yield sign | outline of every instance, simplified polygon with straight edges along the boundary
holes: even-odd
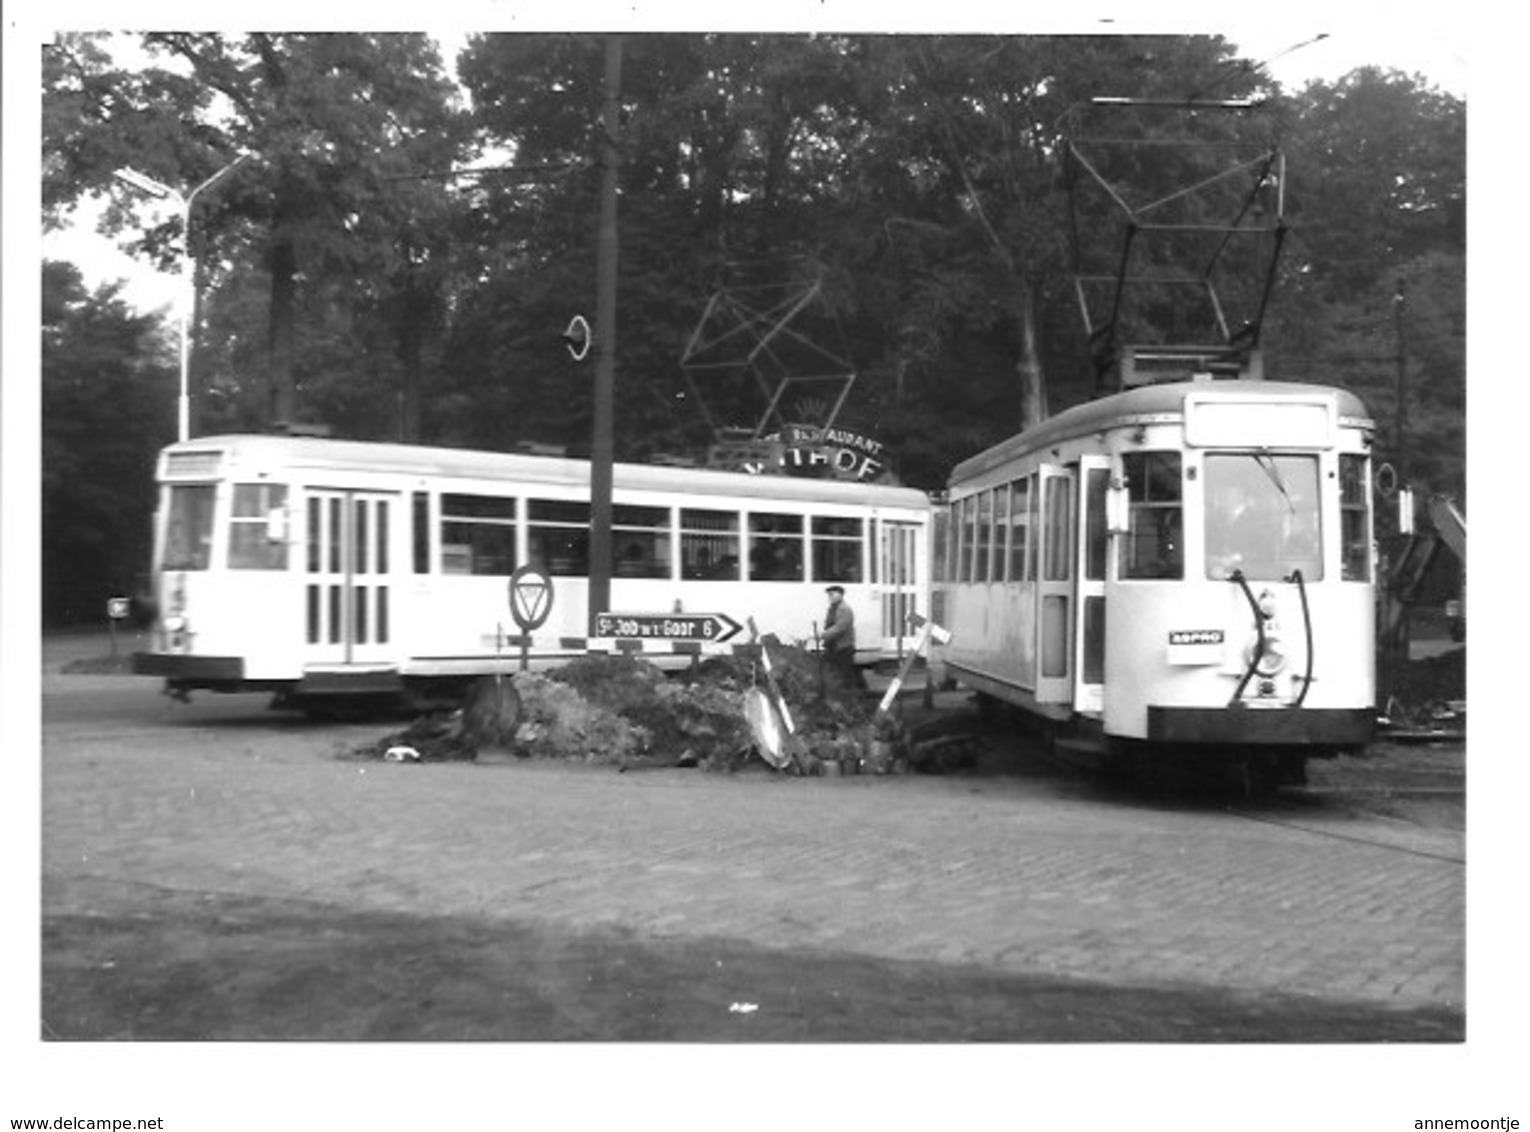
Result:
[[[534,567],[523,566],[516,569],[509,580],[509,603],[513,618],[524,633],[539,627],[546,621],[552,607],[553,593],[552,582],[548,576]]]

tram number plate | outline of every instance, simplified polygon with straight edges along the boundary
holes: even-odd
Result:
[[[601,638],[678,640],[717,643],[727,640],[739,632],[742,626],[727,615],[720,614],[649,614],[599,613],[596,619],[596,636]]]

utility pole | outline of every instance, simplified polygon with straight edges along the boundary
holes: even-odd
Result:
[[[1406,279],[1398,278],[1393,301],[1395,322],[1395,341],[1396,357],[1394,434],[1393,441],[1393,461],[1403,486],[1409,485],[1405,456],[1406,436],[1408,421],[1407,400],[1406,315]]]
[[[619,97],[622,61],[622,37],[614,34],[606,38],[602,165],[603,169],[597,262],[597,292],[595,336],[599,345],[595,377],[591,477],[591,528],[589,578],[588,633],[595,637],[597,614],[609,612],[612,565],[612,502],[614,467],[614,400],[618,235],[617,225]]]
[[[1380,673],[1379,706],[1389,714],[1399,686],[1398,677],[1410,658],[1411,648],[1410,609],[1402,594],[1394,591],[1398,563],[1408,556],[1401,535],[1405,525],[1401,513],[1404,498],[1410,498],[1411,485],[1407,471],[1406,448],[1407,418],[1406,279],[1398,278],[1393,299],[1395,348],[1395,374],[1392,460],[1401,490],[1397,495],[1399,508],[1398,523],[1399,537],[1393,540],[1397,560],[1389,564],[1381,589],[1383,606],[1382,669]]]

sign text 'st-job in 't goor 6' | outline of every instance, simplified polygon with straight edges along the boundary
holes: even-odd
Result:
[[[723,614],[669,614],[599,613],[596,619],[596,636],[603,638],[677,640],[719,643],[727,640],[740,631],[742,625]]]

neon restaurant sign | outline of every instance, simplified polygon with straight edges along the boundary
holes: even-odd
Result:
[[[782,447],[781,467],[789,475],[819,476],[863,481],[877,480],[886,472],[882,442],[842,428],[792,424],[783,426],[780,436]]]

